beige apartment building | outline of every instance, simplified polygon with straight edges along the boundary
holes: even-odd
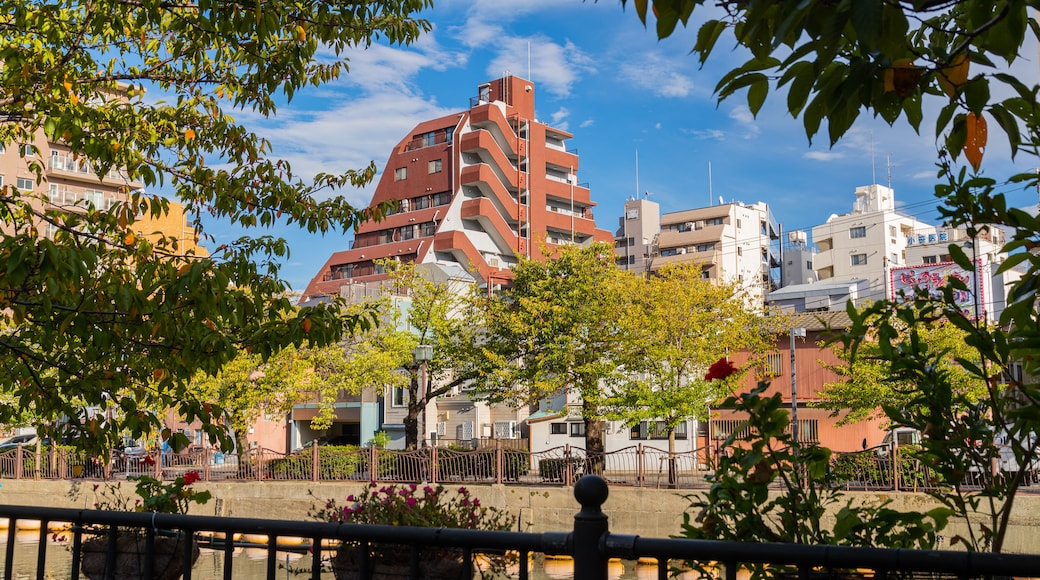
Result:
[[[615,250],[619,267],[648,276],[670,263],[693,262],[701,264],[703,279],[738,284],[747,289],[752,306],[763,307],[767,293],[779,286],[774,270],[780,268],[779,249],[780,229],[767,204],[760,202],[753,204],[734,202],[659,215],[659,204],[645,199],[631,199],[625,203],[625,212],[615,236]]]
[[[127,193],[140,188],[142,184],[131,181],[123,170],[113,170],[102,176],[98,175],[86,160],[76,158],[68,147],[56,142],[49,142],[41,132],[35,142],[30,144],[0,144],[0,185],[13,187],[23,192],[36,192],[40,204],[66,211],[84,211],[89,204],[106,211],[115,203],[126,199]],[[37,184],[37,176],[32,169],[32,162],[39,163],[42,168],[42,180]],[[53,225],[41,229],[41,236],[53,237]]]

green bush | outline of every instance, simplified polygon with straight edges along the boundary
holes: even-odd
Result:
[[[359,472],[363,472],[367,466],[368,458],[367,452],[356,446],[329,446],[318,448],[319,462],[319,479],[324,480],[347,479],[353,479]],[[310,479],[313,465],[311,448],[307,448],[278,459],[273,460],[268,463],[268,473],[270,477],[277,479]]]
[[[565,476],[567,463],[570,463],[572,470],[572,477],[577,478],[580,474],[584,466],[584,458],[571,458],[567,459],[559,458],[539,459],[539,472],[543,480],[550,481],[563,481]]]

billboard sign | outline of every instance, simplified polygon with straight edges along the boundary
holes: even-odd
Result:
[[[961,280],[968,289],[954,291],[954,299],[959,308],[970,316],[974,310],[976,302],[974,294],[975,290],[979,290],[978,303],[983,304],[982,288],[977,285],[981,268],[981,260],[976,260],[976,271],[966,271],[954,262],[948,262],[891,268],[890,273],[892,294],[891,299],[897,302],[903,301],[907,297],[913,296],[918,290],[927,289],[931,296],[940,297],[945,286],[951,278]]]

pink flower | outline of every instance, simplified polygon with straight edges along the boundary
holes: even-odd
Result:
[[[727,358],[723,357],[714,363],[709,367],[708,372],[705,376],[705,381],[722,380],[728,377],[738,370]]]
[[[409,497],[407,500],[407,504],[409,507],[413,507],[417,504],[417,500],[413,497]]]

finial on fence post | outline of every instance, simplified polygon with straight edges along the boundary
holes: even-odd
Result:
[[[608,518],[602,511],[601,507],[608,497],[609,491],[607,484],[602,478],[596,475],[586,475],[578,479],[574,486],[574,496],[582,507],[575,517],[574,529],[572,535],[572,546],[574,562],[574,577],[582,579],[607,579],[607,560],[600,549],[605,536],[609,533]]]

